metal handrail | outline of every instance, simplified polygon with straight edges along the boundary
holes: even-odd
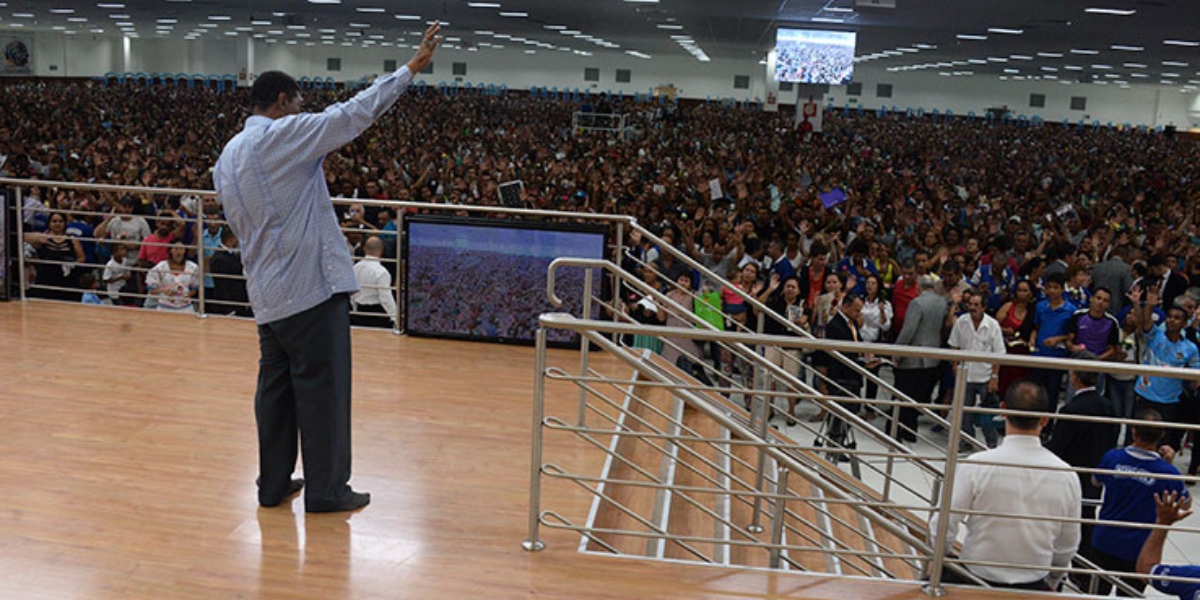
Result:
[[[889,355],[925,357],[952,360],[959,363],[959,379],[965,383],[966,362],[979,362],[1081,371],[1120,373],[1181,378],[1192,380],[1200,379],[1200,371],[1186,369],[1064,359],[950,351],[930,348],[896,347],[877,344],[857,344],[836,340],[799,339],[793,336],[772,336],[657,326],[633,325],[587,320],[564,314],[547,314],[540,319],[543,326],[574,330],[609,351],[644,375],[653,378],[661,385],[680,385],[667,379],[647,361],[632,358],[618,346],[607,341],[606,337],[615,334],[635,333],[716,341],[720,343],[742,343],[766,337],[764,342],[804,349],[830,349]],[[743,435],[754,430],[746,427],[721,410],[705,410],[706,401],[696,395],[685,384],[675,388],[677,396],[714,418],[723,427],[747,439],[770,444],[769,440]],[[929,593],[940,591],[941,569],[949,565],[982,564],[978,561],[963,561],[944,557],[940,550],[945,544],[945,532],[935,532],[932,548],[910,543],[918,552],[928,552],[920,558],[934,562]],[[1127,587],[1112,574],[1098,569],[1089,561],[1076,556],[1076,563],[1085,567],[1051,568],[1050,572],[1066,572],[1104,576],[1123,589]],[[947,484],[942,490],[942,501],[927,509],[941,512],[940,523],[944,523],[953,481],[955,455],[947,457]],[[959,385],[954,394],[951,440],[957,434],[962,412],[963,385]],[[1108,423],[1138,423],[1129,419],[1074,415],[1057,415],[1061,419]],[[1096,523],[1091,519],[1064,519],[1013,514],[997,515],[1006,518],[1082,523]],[[1118,473],[1112,469],[1045,467],[1045,469],[1083,473]],[[1041,415],[1045,414],[1005,409],[970,409],[989,414],[1022,415]],[[799,464],[781,457],[774,447],[767,450],[782,468],[793,470]],[[1169,527],[1135,523],[1104,522],[1113,525],[1125,525],[1150,529],[1165,529]],[[1194,481],[1194,477],[1163,475],[1155,478]],[[1178,532],[1200,533],[1200,528],[1170,527]],[[1036,565],[996,564],[1016,568],[1044,568]],[[1182,429],[1200,430],[1197,426],[1178,425]],[[880,517],[880,524],[893,524],[885,517]],[[954,511],[969,515],[979,511]],[[884,509],[895,505],[886,502]],[[1172,425],[1156,422],[1160,427]]]

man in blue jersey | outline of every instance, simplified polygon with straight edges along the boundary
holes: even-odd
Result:
[[[212,177],[228,221],[241,243],[248,295],[258,327],[261,354],[255,405],[259,445],[258,502],[263,506],[277,506],[304,488],[306,512],[353,511],[369,504],[369,494],[354,491],[349,484],[351,473],[351,366],[349,296],[359,290],[350,254],[333,208],[322,165],[326,156],[358,137],[394,104],[412,80],[431,60],[440,39],[437,23],[429,28],[412,60],[395,72],[381,77],[353,97],[317,113],[302,113],[302,97],[295,79],[277,70],[261,73],[250,90],[251,112],[243,129],[223,148]],[[290,478],[301,450],[306,480]]]
[[[1038,302],[1034,310],[1034,336],[1033,355],[1054,358],[1065,358],[1070,356],[1066,346],[1070,321],[1077,308],[1064,298],[1065,280],[1062,274],[1053,274],[1046,277],[1044,288],[1046,299]],[[1050,412],[1056,412],[1064,375],[1064,371],[1057,369],[1039,369],[1032,370],[1029,378],[1042,385],[1046,391],[1049,401],[1048,407]]]
[[[1167,308],[1165,321],[1160,325],[1153,325],[1152,311],[1160,299],[1158,285],[1150,285],[1145,291],[1145,297],[1135,309],[1140,311],[1140,321],[1145,337],[1145,350],[1143,364],[1150,366],[1181,367],[1200,369],[1200,350],[1183,336],[1183,330],[1190,316],[1180,307],[1173,305]],[[1185,383],[1178,378],[1142,375],[1138,377],[1135,387],[1136,397],[1134,409],[1135,413],[1144,408],[1151,408],[1159,412],[1166,423],[1181,423],[1183,416],[1180,400]],[[1167,432],[1163,442],[1177,452],[1180,448],[1182,430],[1171,428]],[[1189,382],[1189,387],[1195,386]]]
[[[1200,566],[1192,565],[1161,565],[1163,549],[1167,533],[1167,529],[1155,529],[1149,533],[1138,557],[1136,566],[1137,572],[1151,575],[1190,578],[1196,581],[1177,581],[1155,580],[1151,583],[1156,590],[1177,596],[1181,600],[1200,600]],[[1155,496],[1156,506],[1156,524],[1168,526],[1185,519],[1192,514],[1191,505],[1191,498],[1174,492],[1165,492]]]
[[[1108,451],[1095,468],[1116,471],[1128,474],[1095,474],[1092,479],[1094,484],[1103,487],[1103,499],[1097,523],[1092,534],[1092,558],[1101,568],[1112,571],[1134,572],[1139,550],[1149,532],[1144,529],[1107,525],[1112,522],[1151,523],[1155,520],[1154,497],[1161,493],[1170,492],[1187,495],[1182,482],[1176,479],[1160,479],[1159,475],[1179,476],[1180,472],[1170,464],[1175,454],[1171,447],[1160,444],[1165,429],[1153,423],[1161,422],[1161,416],[1151,409],[1143,409],[1134,413],[1134,419],[1142,422],[1132,426],[1133,445]],[[1122,576],[1121,580],[1140,591],[1145,588],[1145,580]],[[1097,594],[1107,595],[1112,584],[1099,580]]]

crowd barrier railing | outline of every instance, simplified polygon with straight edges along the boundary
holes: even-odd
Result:
[[[704,393],[726,391],[662,374],[639,350],[612,341],[622,336],[643,335],[748,346],[765,345],[802,350],[931,358],[958,363],[959,378],[949,407],[948,434],[940,453],[921,457],[926,461],[943,463],[944,475],[940,488],[902,502],[880,496],[872,498],[839,495],[832,501],[890,518],[903,514],[924,514],[937,517],[937,527],[929,530],[928,521],[894,520],[896,536],[908,543],[915,555],[888,555],[921,564],[924,577],[912,579],[930,595],[942,595],[944,570],[951,568],[962,574],[966,565],[1048,570],[1042,565],[959,559],[937,549],[949,548],[947,523],[960,460],[956,450],[964,414],[1044,417],[1125,426],[1144,424],[1200,434],[1200,426],[1180,423],[1142,422],[1123,418],[1031,412],[964,405],[967,362],[1082,372],[1141,375],[1200,381],[1200,371],[1105,362],[977,353],[738,332],[724,332],[698,327],[666,327],[582,319],[568,314],[543,314],[537,340],[530,481],[529,534],[523,545],[530,551],[544,548],[538,528],[565,529],[579,533],[587,544],[618,534],[659,539],[664,543],[695,548],[699,544],[750,545],[776,555],[815,550],[868,558],[888,553],[783,543],[776,536],[769,541],[673,534],[661,525],[650,530],[617,531],[594,527],[588,517],[541,505],[541,487],[549,481],[571,481],[610,505],[614,500],[606,494],[606,485],[643,486],[689,497],[721,494],[746,503],[770,503],[771,531],[786,527],[787,503],[814,502],[798,495],[779,482],[789,474],[824,480],[809,462],[800,461],[802,451],[815,449],[756,426]],[[711,479],[711,486],[675,485],[663,479],[610,481],[590,473],[571,473],[546,454],[545,435],[567,433],[606,453],[608,463],[628,459],[618,456],[615,442],[606,449],[598,437],[654,439],[680,447],[697,444],[730,445],[729,436],[710,438],[694,435],[672,414],[668,432],[648,433],[627,425],[625,419],[636,418],[600,390],[613,389],[630,395],[638,384],[666,387],[674,397],[718,423],[720,428],[771,457],[771,468],[747,489],[735,489],[736,476],[726,468]],[[601,371],[584,360],[577,376],[549,364],[545,344],[545,329],[572,330],[634,369],[634,378]],[[602,416],[600,425],[589,425],[586,419],[546,413],[546,382],[569,381],[580,387],[584,403],[579,412]],[[1078,555],[1071,567],[1051,567],[1049,572],[1093,576],[1083,588],[1068,580],[1067,585],[1079,593],[1094,592],[1099,578],[1129,594],[1141,595],[1118,577],[1145,578],[1142,574],[1106,571]],[[1039,520],[1078,524],[1096,524],[1096,519],[986,513],[993,518]],[[883,446],[883,451],[842,448],[839,452],[909,461],[915,457]],[[1122,471],[1079,467],[1027,467],[1076,474],[1127,474]],[[1149,478],[1195,482],[1193,476],[1144,474]],[[1165,528],[1146,523],[1108,522],[1117,525],[1147,529]],[[1200,534],[1200,528],[1173,526],[1178,535]],[[554,446],[575,457],[579,448]],[[957,514],[981,516],[982,512],[954,510]],[[1187,581],[1178,577],[1161,576],[1156,580]],[[976,460],[977,465],[1011,466]],[[826,403],[851,399],[826,397]],[[686,466],[680,461],[666,472]],[[839,494],[839,490],[828,489],[824,495]],[[882,401],[856,398],[868,404]],[[984,583],[968,573],[968,580]]]

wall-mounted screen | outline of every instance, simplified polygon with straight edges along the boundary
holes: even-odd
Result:
[[[539,314],[562,311],[581,317],[585,269],[565,268],[557,273],[556,289],[565,306],[555,309],[546,299],[548,264],[558,257],[604,258],[606,228],[602,227],[484,219],[414,216],[405,218],[407,269],[405,296],[405,327],[408,334],[502,342],[533,343]],[[577,342],[578,337],[561,330],[549,330],[547,340],[561,344]],[[599,297],[601,286],[600,271],[594,273],[593,294]],[[600,315],[595,302],[592,317]]]
[[[780,28],[777,32],[775,70],[774,75],[776,81],[809,84],[832,85],[843,85],[850,82],[853,73],[856,38],[856,32]]]

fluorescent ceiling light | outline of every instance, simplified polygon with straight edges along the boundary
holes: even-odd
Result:
[[[988,28],[988,32],[993,33],[999,34],[1016,35],[1020,35],[1025,32],[1021,29],[1002,28],[996,27],[994,28]]]
[[[312,4],[325,5],[332,5],[341,4],[341,0],[308,0],[308,2]]]
[[[1144,51],[1144,47],[1140,46],[1133,46],[1115,44],[1111,46],[1111,49],[1121,51],[1139,52]]]
[[[121,9],[125,8],[125,5],[120,3],[101,3],[96,5],[98,8],[107,9]]]
[[[263,20],[252,20],[250,25],[257,26],[269,26],[273,23],[271,21]]]
[[[499,15],[500,17],[509,18],[524,18],[528,17],[528,12],[500,12]]]
[[[1174,61],[1163,61],[1162,64],[1163,66],[1178,67],[1187,67],[1189,63]]]
[[[468,2],[468,6],[474,8],[501,8],[501,3],[483,2]]]
[[[1127,68],[1136,69],[1143,69],[1147,68],[1147,64],[1140,63],[1126,62],[1123,66]]]
[[[76,12],[75,9],[67,8],[55,8],[48,11],[53,14],[73,14]]]
[[[421,20],[421,16],[417,15],[402,14],[398,14],[394,17],[399,20],[411,20],[415,21],[417,20]]]
[[[670,30],[682,30],[684,26],[672,24],[659,24],[655,26],[659,29]]]
[[[837,18],[817,17],[813,17],[809,20],[812,22],[830,23],[839,24],[846,22],[844,19]]]
[[[1130,16],[1137,13],[1136,9],[1122,9],[1093,7],[1089,7],[1084,9],[1084,13],[1113,15],[1118,16]]]
[[[1090,66],[1096,70],[1111,70],[1112,66],[1105,64],[1094,64]]]
[[[1099,51],[1090,49],[1072,49],[1069,51],[1073,54],[1082,55],[1095,55],[1099,54]]]
[[[1082,66],[1072,65],[1066,65],[1063,67],[1065,70],[1076,71],[1082,71],[1083,67]]]
[[[227,15],[210,15],[207,19],[214,21],[228,21],[232,20],[232,17]]]
[[[630,3],[638,3],[655,4],[659,3],[659,0],[624,0],[625,2]]]
[[[1195,47],[1200,46],[1200,41],[1184,40],[1164,40],[1164,45],[1170,45],[1190,47]]]
[[[955,37],[958,39],[965,40],[987,40],[988,36],[983,35],[967,34],[959,34]]]
[[[1015,55],[1010,55],[1010,59],[1016,60],[1027,61],[1032,61],[1033,57],[1027,55],[1023,55],[1013,54]]]
[[[544,29],[557,31],[561,30],[565,30],[568,28],[563,25],[544,25]]]
[[[353,28],[364,29],[372,27],[370,24],[362,23],[353,23],[353,22],[348,24],[348,26]]]
[[[367,13],[385,13],[387,9],[380,7],[356,7],[356,12]]]
[[[1061,58],[1064,56],[1062,53],[1052,52],[1038,52],[1036,56],[1047,58]]]
[[[67,22],[78,23],[83,23],[89,20],[85,17],[71,17],[67,18]]]

